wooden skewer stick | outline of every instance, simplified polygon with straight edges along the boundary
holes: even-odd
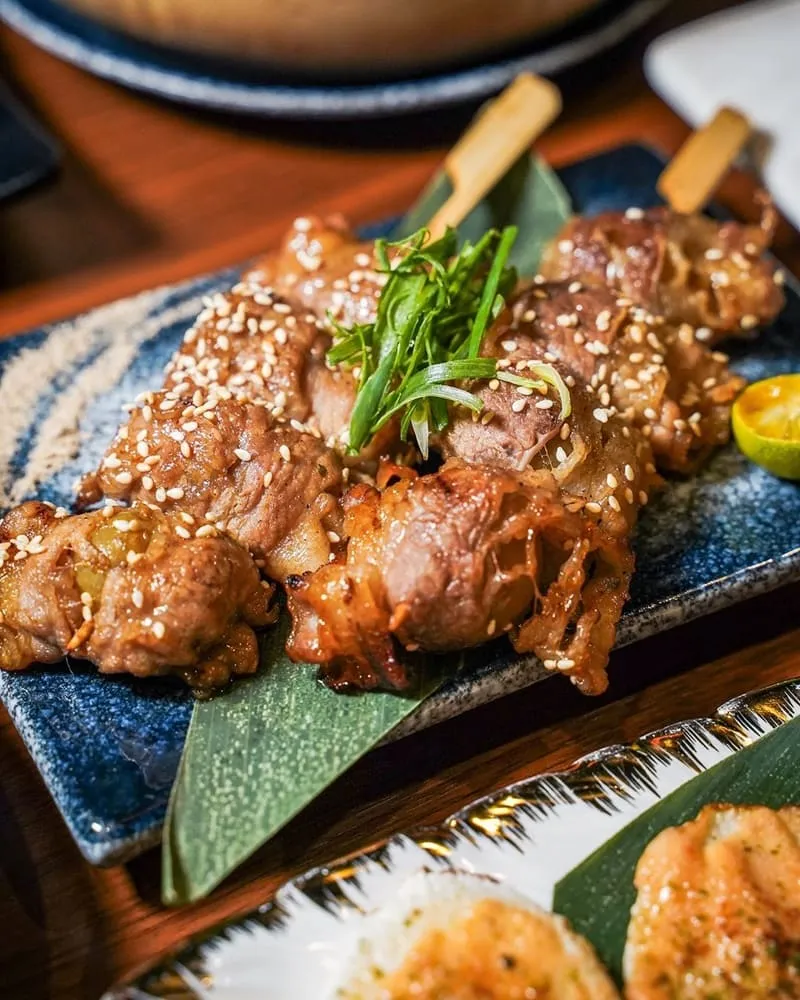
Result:
[[[561,112],[561,96],[557,87],[548,81],[529,73],[519,75],[466,132],[448,154],[444,165],[453,187],[453,193],[428,223],[431,241],[441,237],[448,226],[456,227],[511,166]]]
[[[661,174],[657,184],[657,190],[673,210],[682,213],[691,213],[702,210],[743,148],[751,135],[751,125],[744,115],[732,108],[724,107],[717,112],[711,121],[693,133]]]

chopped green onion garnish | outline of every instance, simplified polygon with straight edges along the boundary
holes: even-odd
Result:
[[[458,250],[455,231],[449,230],[440,240],[427,245],[428,232],[424,229],[399,242],[376,241],[378,268],[389,276],[380,296],[375,322],[346,328],[329,317],[334,333],[334,344],[328,353],[329,363],[360,368],[358,391],[349,426],[349,450],[356,454],[395,414],[401,414],[401,432],[404,437],[411,428],[423,457],[428,455],[430,434],[441,431],[448,423],[448,403],[459,404],[477,412],[484,406],[479,397],[458,383],[496,378],[545,392],[550,385],[559,393],[562,418],[570,414],[569,392],[558,372],[550,365],[536,364],[528,378],[498,369],[496,359],[480,357],[481,346],[488,329],[504,307],[506,298],[516,285],[516,272],[506,264],[518,230],[509,226],[501,231],[490,230],[474,245],[468,241]]]

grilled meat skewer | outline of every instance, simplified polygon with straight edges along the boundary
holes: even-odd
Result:
[[[210,526],[199,526],[177,513],[165,514],[139,502],[126,510],[113,506],[76,516],[32,500],[9,512],[0,522],[0,667],[9,670],[23,669],[34,662],[52,663],[69,653],[95,663],[102,673],[131,673],[139,677],[176,674],[201,693],[224,687],[233,677],[254,673],[259,662],[255,629],[275,621],[270,607],[273,588],[260,580],[258,570],[245,549]]]

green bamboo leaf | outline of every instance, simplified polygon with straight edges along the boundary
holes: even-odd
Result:
[[[543,160],[531,153],[526,152],[470,214],[458,228],[459,240],[477,242],[488,229],[515,225],[520,233],[510,253],[507,264],[516,268],[522,277],[535,275],[545,245],[555,236],[572,213],[570,198],[556,174]],[[444,172],[440,172],[425,190],[416,204],[397,225],[393,234],[395,238],[407,237],[422,227],[445,202],[452,190],[449,180]]]
[[[284,653],[288,616],[283,614],[281,622],[263,638],[261,671],[255,678],[240,681],[224,695],[196,704],[172,795],[164,832],[162,858],[162,899],[168,905],[180,905],[202,898],[407,716],[443,681],[443,669],[430,668],[413,694],[401,696],[380,691],[349,696],[334,693],[317,680],[315,666],[293,664]]]
[[[568,918],[576,930],[589,939],[618,983],[622,982],[622,959],[631,909],[636,896],[633,880],[636,866],[645,848],[657,833],[695,817],[703,806],[714,803],[763,805],[775,808],[800,803],[800,718],[788,722],[694,778],[657,803],[606,843],[557,884],[554,896],[554,910]]]
[[[267,634],[262,647],[262,669],[255,678],[240,682],[222,697],[196,705],[169,807],[162,854],[163,898],[169,905],[192,901],[205,895],[379,741],[441,683],[450,668],[439,666],[424,679],[419,692],[407,698],[380,692],[353,696],[336,695],[318,683],[315,668],[290,663],[283,650],[285,625]],[[478,249],[458,263],[460,270],[453,287],[458,294],[467,287],[488,240],[487,229],[515,225],[521,232],[508,260],[522,275],[534,274],[543,247],[570,215],[569,199],[554,173],[541,161],[526,154],[459,228],[459,240],[470,239]],[[334,350],[351,362],[361,359],[365,381],[376,372],[381,357],[398,346],[381,340],[368,344],[361,329]],[[398,230],[397,236],[407,236],[422,228],[450,193],[447,178],[439,176]],[[449,233],[440,242],[424,248],[439,271],[455,253],[454,235]],[[434,427],[439,430],[447,423],[446,399],[435,395],[424,401]],[[397,305],[402,322],[426,313],[428,303],[420,303],[410,291]],[[359,433],[368,433],[375,397],[361,411]],[[449,386],[435,391],[449,397]],[[373,361],[371,351],[384,348]],[[379,377],[373,385],[378,397]]]

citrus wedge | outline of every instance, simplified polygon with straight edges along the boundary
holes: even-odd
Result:
[[[778,477],[800,481],[800,373],[773,377],[750,385],[737,399],[732,410],[733,433],[740,449],[749,459]]]

